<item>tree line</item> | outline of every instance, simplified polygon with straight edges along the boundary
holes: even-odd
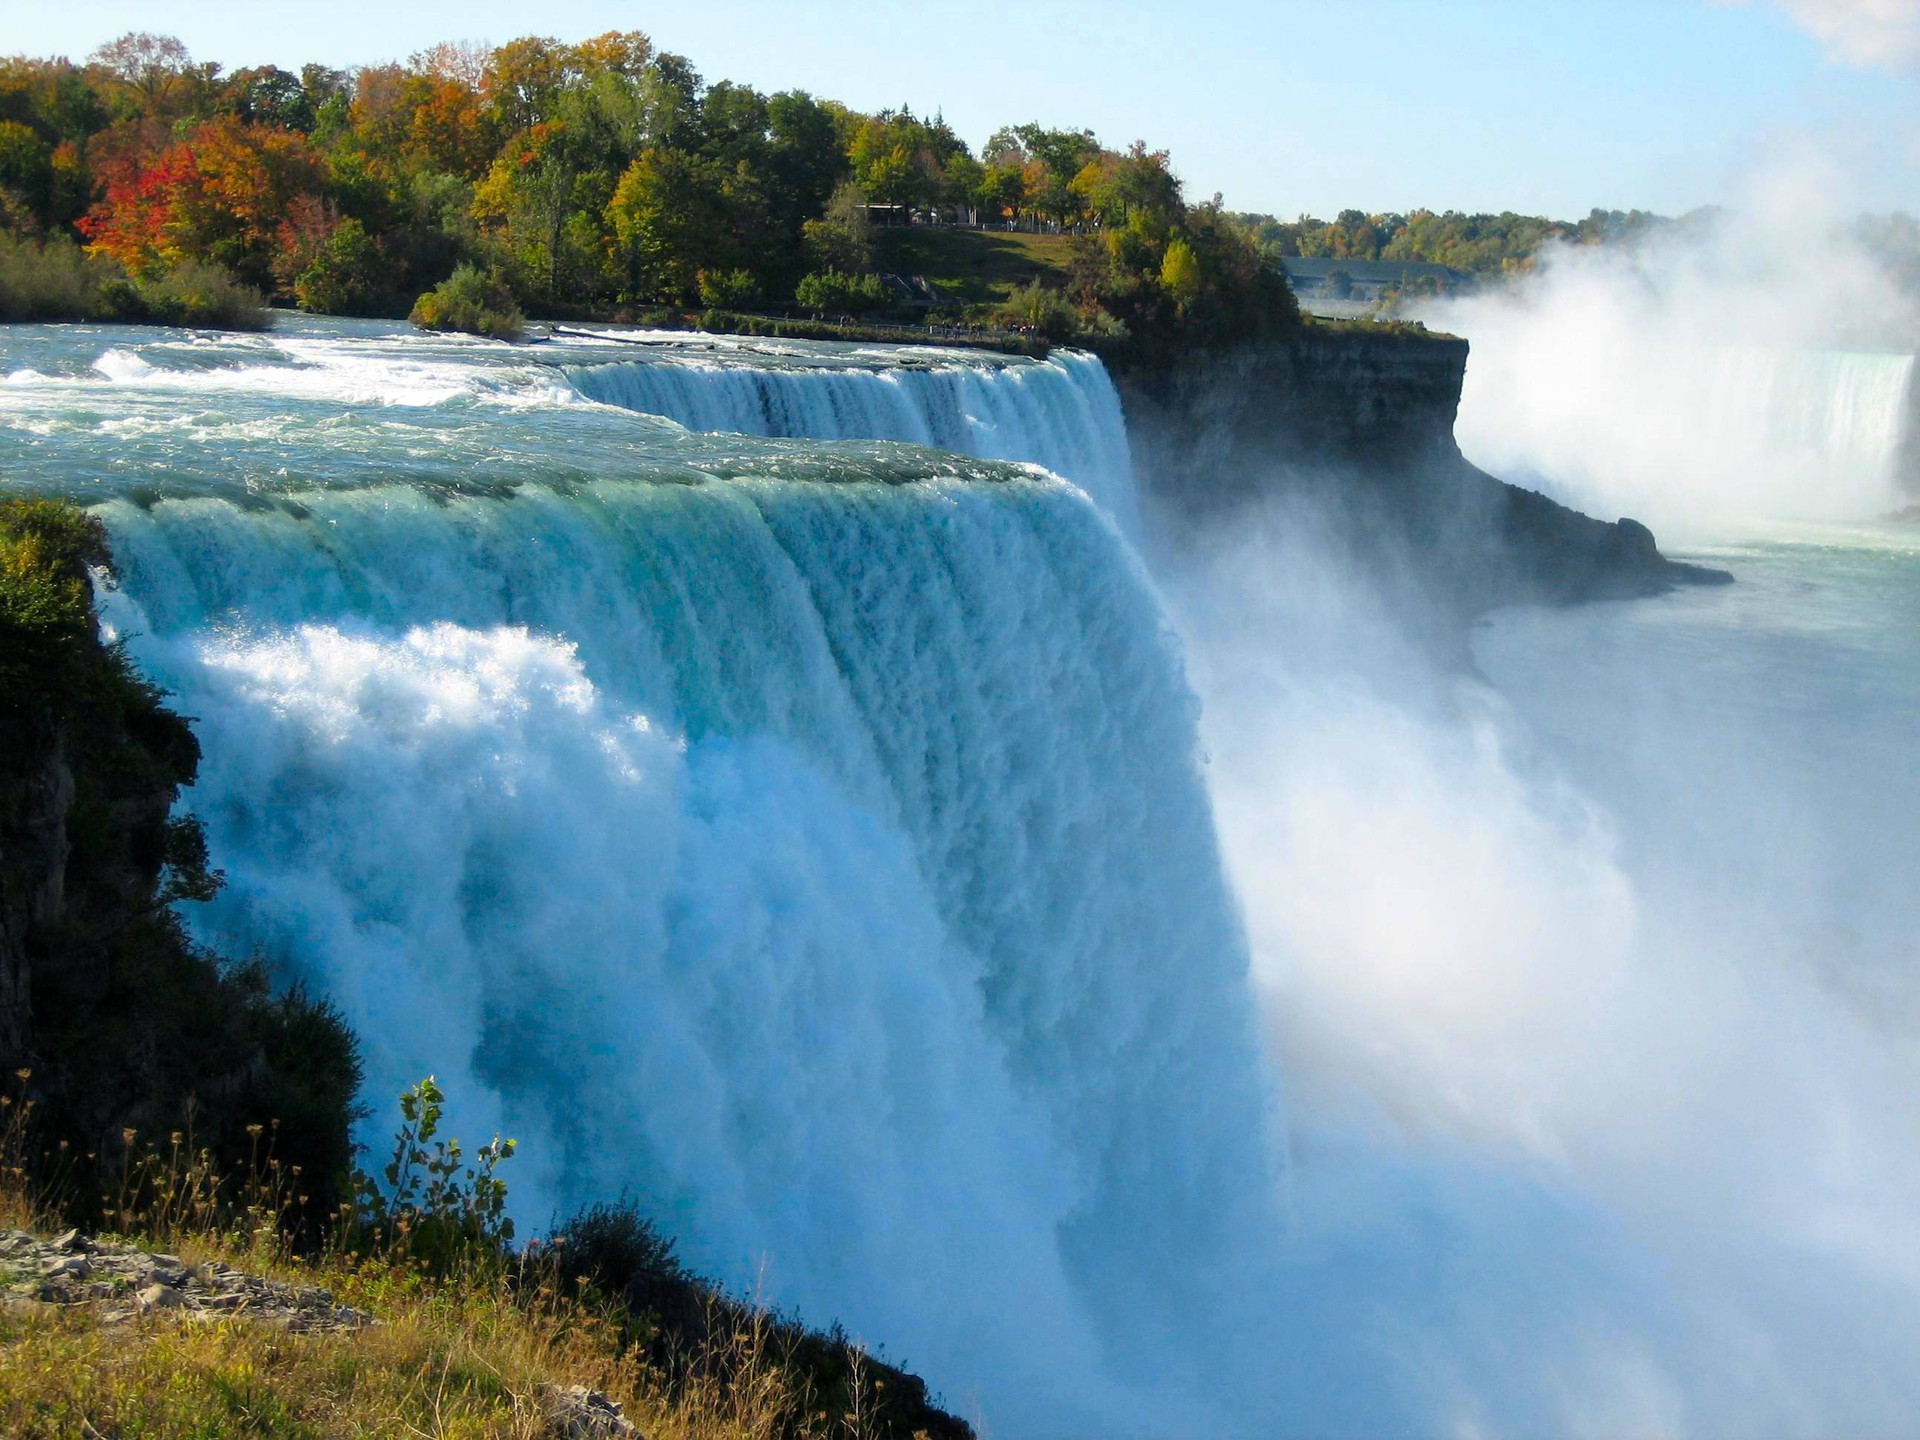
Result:
[[[1254,230],[1213,202],[1189,204],[1163,150],[1106,148],[1090,131],[1006,126],[975,153],[943,119],[901,110],[868,115],[797,89],[769,95],[729,81],[706,82],[687,60],[628,30],[573,43],[529,36],[497,47],[443,44],[396,63],[342,71],[316,65],[223,70],[169,37],[130,33],[77,63],[22,57],[0,60],[0,230],[54,244],[73,241],[144,283],[185,265],[212,263],[260,294],[318,312],[391,317],[456,273],[539,314],[607,314],[653,306],[735,309],[802,303],[833,309],[881,309],[896,297],[875,275],[874,226],[912,222],[1023,228],[1072,237],[1069,273],[1019,296],[1003,318],[1051,332],[1176,345],[1243,338],[1293,323],[1298,311]]]
[[[1440,264],[1480,279],[1523,274],[1531,270],[1550,244],[1586,246],[1635,244],[1676,228],[1699,228],[1711,223],[1717,212],[1702,209],[1676,219],[1641,210],[1595,210],[1582,220],[1571,221],[1507,212],[1496,214],[1431,211],[1369,213],[1348,208],[1329,221],[1305,214],[1290,222],[1265,215],[1247,214],[1239,217],[1271,260],[1294,257]]]

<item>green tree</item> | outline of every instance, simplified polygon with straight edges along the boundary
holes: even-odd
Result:
[[[0,120],[0,220],[11,218],[16,227],[26,222],[36,228],[46,224],[50,218],[54,175],[53,148],[29,126],[13,120]]]
[[[812,271],[838,270],[850,274],[865,273],[873,268],[871,223],[866,192],[851,181],[837,188],[823,218],[806,221],[803,227],[804,254],[808,269]]]
[[[697,285],[700,302],[706,309],[735,311],[749,309],[757,303],[760,297],[760,287],[756,278],[749,270],[738,269],[729,271],[699,271]]]
[[[358,220],[350,218],[339,222],[318,252],[293,281],[294,296],[304,311],[339,315],[380,314],[387,304],[386,285],[388,267],[381,247]]]
[[[1167,247],[1160,269],[1160,283],[1176,304],[1183,307],[1190,306],[1199,295],[1203,281],[1203,274],[1198,256],[1190,243],[1185,238],[1176,238]]]
[[[894,297],[877,275],[854,276],[832,270],[806,275],[796,288],[796,298],[801,304],[817,311],[860,315],[885,310],[891,306]]]
[[[708,257],[720,262],[725,249],[725,205],[693,158],[675,150],[650,149],[637,158],[621,177],[606,211],[628,298],[635,301],[681,303],[697,298],[698,275]]]

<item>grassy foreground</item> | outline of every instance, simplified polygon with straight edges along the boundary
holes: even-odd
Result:
[[[52,1233],[62,1222],[36,1197],[25,1155],[29,1107],[0,1099],[0,1228],[38,1236],[37,1256],[0,1262],[0,1434],[50,1440],[213,1440],[217,1437],[432,1437],[436,1440],[617,1440],[636,1431],[650,1440],[965,1440],[967,1426],[925,1405],[925,1387],[841,1338],[820,1335],[686,1275],[651,1227],[620,1207],[598,1207],[546,1242],[513,1247],[494,1165],[512,1155],[511,1141],[482,1148],[467,1168],[457,1144],[435,1140],[436,1107],[408,1108],[435,1091],[430,1080],[407,1096],[387,1192],[363,1175],[325,1244],[303,1252],[284,1223],[299,1178],[270,1160],[235,1182],[176,1137],[128,1164],[103,1207],[109,1223],[96,1242]],[[184,1293],[234,1281],[234,1271],[347,1324],[308,1328],[282,1315],[188,1308]],[[132,1292],[105,1280],[130,1248],[159,1263],[177,1284]],[[65,1250],[96,1265],[75,1277],[49,1267],[45,1254]],[[18,1256],[18,1235],[0,1248]]]
[[[209,1323],[157,1310],[132,1321],[109,1325],[87,1308],[53,1310],[11,1305],[0,1319],[0,1432],[21,1437],[414,1436],[530,1437],[550,1433],[540,1398],[543,1383],[587,1383],[621,1401],[650,1436],[721,1436],[771,1434],[753,1414],[722,1414],[691,1393],[677,1404],[651,1390],[595,1317],[555,1300],[520,1305],[481,1276],[425,1284],[403,1272],[332,1262],[305,1264],[235,1248],[211,1236],[177,1241],[176,1253],[191,1264],[217,1259],[352,1297],[379,1316],[379,1324],[351,1333],[302,1335],[241,1319]]]
[[[431,1281],[405,1269],[335,1256],[311,1262],[206,1234],[175,1240],[173,1252],[190,1265],[216,1261],[303,1286],[318,1286],[377,1317],[374,1325],[348,1332],[304,1334],[241,1318],[210,1321],[159,1309],[122,1323],[105,1323],[91,1308],[12,1305],[0,1317],[0,1433],[22,1437],[408,1436],[535,1437],[554,1433],[547,1397],[552,1387],[586,1386],[609,1397],[647,1437],[723,1440],[791,1434],[863,1434],[856,1416],[808,1415],[772,1349],[770,1326],[749,1327],[700,1360],[698,1375],[672,1392],[622,1341],[620,1320],[558,1281],[524,1297],[482,1270]]]

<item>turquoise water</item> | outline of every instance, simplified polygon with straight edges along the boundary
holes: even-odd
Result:
[[[1108,515],[1078,486],[1000,452],[1078,456],[1089,487],[1116,480],[1115,435],[1093,444],[1089,418],[1119,410],[1099,364],[837,347],[598,346],[514,347],[312,322],[253,339],[30,326],[0,336],[0,485],[50,489],[95,505],[111,531],[118,575],[101,594],[105,618],[197,724],[208,757],[190,797],[229,884],[192,922],[224,954],[256,954],[335,999],[364,1040],[372,1098],[435,1072],[451,1092],[454,1133],[517,1135],[513,1205],[528,1225],[625,1192],[663,1220],[702,1269],[913,1356],[963,1409],[984,1404],[1035,1433],[1112,1424],[1128,1380],[1105,1373],[1102,1352],[1151,1332],[1123,1296],[1188,1307],[1203,1274],[1273,1213],[1270,1089],[1197,758],[1196,703],[1146,577]],[[670,394],[711,392],[705,418],[811,416],[839,439],[708,433],[590,397],[574,380],[630,392],[664,366]],[[888,406],[978,456],[886,439]]]
[[[1138,524],[1119,404],[1099,362],[643,334],[517,348],[352,322],[286,322],[260,338],[55,326],[0,330],[0,488],[51,488],[99,508],[119,558],[102,613],[198,724],[208,759],[192,795],[230,886],[192,919],[200,936],[326,989],[365,1036],[375,1096],[434,1069],[453,1091],[461,1136],[515,1132],[514,1199],[526,1220],[625,1189],[661,1218],[698,1266],[876,1340],[1001,1434],[1892,1434],[1918,1403],[1909,1362],[1920,1310],[1920,1004],[1916,1002],[1920,545],[1897,527],[1779,527],[1689,553],[1739,580],[1635,603],[1499,613],[1474,635],[1477,678],[1434,669],[1308,534],[1243,525],[1190,568],[1150,575],[1128,542]],[[1861,367],[1810,367],[1852,395],[1889,389]]]
[[[1920,533],[1905,525],[1770,525],[1742,539],[1689,553],[1738,576],[1735,586],[1683,589],[1651,601],[1578,610],[1509,612],[1484,624],[1474,650],[1490,678],[1584,787],[1620,815],[1622,845],[1650,881],[1699,914],[1705,928],[1812,970],[1875,1022],[1903,1029],[1920,1020],[1920,771],[1913,758],[1920,718]]]

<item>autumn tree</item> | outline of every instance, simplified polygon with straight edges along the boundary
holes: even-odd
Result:
[[[172,118],[189,113],[202,100],[220,71],[218,65],[196,65],[185,45],[178,38],[134,31],[101,46],[88,57],[89,64],[119,84],[138,114]]]
[[[610,185],[604,173],[593,170],[578,133],[558,122],[539,122],[509,143],[474,193],[474,212],[549,298],[562,299],[569,289],[567,282],[587,279],[598,267],[599,234],[598,215]]]
[[[297,202],[323,194],[327,181],[326,167],[297,132],[221,118],[205,122],[146,162],[124,161],[107,178],[105,198],[79,224],[95,252],[110,255],[137,277],[163,271],[185,260],[212,260],[262,291],[272,290],[283,226],[292,218]]]

